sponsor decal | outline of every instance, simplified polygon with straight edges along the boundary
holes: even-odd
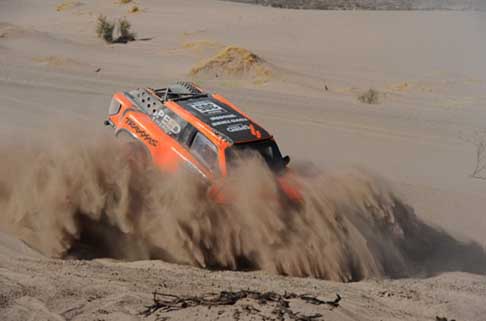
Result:
[[[248,130],[250,130],[250,128],[247,124],[243,124],[239,123],[241,124],[234,124],[227,127],[226,130],[228,132],[232,132],[230,133],[236,132]]]
[[[153,115],[153,118],[156,123],[167,133],[171,133],[176,135],[180,133],[181,131],[181,127],[178,122],[165,113],[162,109],[158,109]]]
[[[239,117],[235,114],[229,114],[227,115],[215,116],[208,118],[212,121],[214,121],[233,118]]]
[[[135,133],[142,140],[154,147],[157,147],[159,142],[155,139],[152,138],[146,131],[141,128],[140,128],[138,124],[132,120],[128,118],[125,118],[125,122]]]
[[[242,123],[247,122],[249,121],[245,118],[241,117],[238,118],[228,119],[215,122],[211,123],[211,127],[212,125],[213,127],[223,125],[237,123]]]
[[[208,115],[225,113],[226,111],[225,109],[218,105],[210,101],[199,101],[188,104],[188,106],[202,114]]]

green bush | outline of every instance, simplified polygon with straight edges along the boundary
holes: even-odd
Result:
[[[118,26],[119,36],[117,40],[117,42],[121,42],[125,43],[129,41],[134,41],[135,39],[136,34],[130,31],[131,26],[130,22],[125,18],[123,18],[118,21]]]
[[[115,28],[115,24],[109,21],[108,21],[106,16],[100,15],[98,18],[96,32],[98,37],[103,39],[108,43],[112,43],[113,41],[113,33]]]
[[[108,43],[125,43],[136,40],[136,34],[131,31],[131,25],[129,21],[125,18],[119,19],[116,24],[108,20],[106,16],[100,15],[98,18],[96,32],[98,37],[104,39]],[[114,36],[115,28],[118,36],[115,38]]]

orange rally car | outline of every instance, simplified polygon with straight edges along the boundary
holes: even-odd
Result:
[[[115,136],[126,135],[141,143],[156,165],[163,171],[172,172],[183,166],[200,174],[210,185],[209,194],[215,201],[224,203],[229,197],[221,191],[221,179],[230,173],[232,161],[236,155],[247,151],[259,154],[274,173],[279,189],[288,200],[299,203],[302,197],[294,183],[290,183],[287,167],[290,160],[288,156],[283,157],[274,139],[269,133],[221,95],[208,93],[191,83],[179,82],[166,88],[158,89],[146,88],[114,93],[105,125],[115,128]]]

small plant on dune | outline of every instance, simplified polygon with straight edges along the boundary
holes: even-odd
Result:
[[[140,11],[139,7],[135,5],[136,6],[132,6],[129,11],[131,13],[135,13]]]
[[[118,21],[118,30],[120,35],[117,40],[117,42],[121,42],[125,43],[129,41],[134,41],[136,35],[131,30],[130,32],[131,26],[130,22],[125,18],[123,18]]]
[[[108,21],[108,20],[106,16],[100,15],[98,18],[96,32],[98,37],[103,39],[108,43],[112,43],[113,41],[113,33],[115,28],[115,24],[112,22]]]
[[[120,4],[127,4],[132,2],[132,0],[120,0],[120,2],[119,0]]]
[[[106,16],[100,15],[98,18],[96,32],[98,37],[104,39],[108,43],[126,43],[130,41],[134,41],[136,35],[131,30],[131,25],[129,21],[125,18],[120,19],[116,24],[108,20]],[[116,30],[118,35],[115,39],[114,34],[116,28]]]
[[[363,93],[358,96],[358,100],[363,103],[370,104],[378,104],[380,101],[380,95],[378,91],[374,89],[369,89],[369,90]]]

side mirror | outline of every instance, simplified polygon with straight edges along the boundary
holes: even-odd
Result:
[[[108,126],[115,127],[112,121],[110,120],[105,120],[104,123],[105,126]]]
[[[283,157],[284,165],[285,166],[287,166],[290,162],[290,156],[286,155],[288,156]]]

